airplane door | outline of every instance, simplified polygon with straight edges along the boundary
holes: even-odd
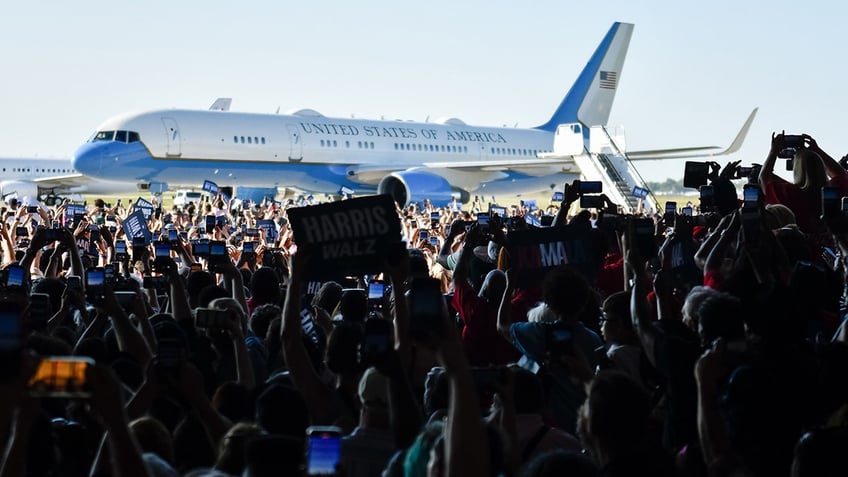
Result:
[[[179,157],[181,154],[181,136],[177,121],[175,119],[166,117],[161,119],[165,128],[166,136],[166,155],[170,157]]]
[[[303,147],[301,135],[296,125],[288,124],[287,125],[290,141],[290,152],[288,157],[289,161],[298,162],[303,159]]]

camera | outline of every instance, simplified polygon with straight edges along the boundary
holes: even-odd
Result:
[[[778,152],[777,157],[785,159],[793,159],[797,151],[804,148],[803,136],[799,135],[784,135],[784,149]],[[787,165],[787,170],[791,170],[791,166]]]
[[[684,187],[698,189],[700,186],[708,184],[709,164],[705,162],[686,161],[684,168]]]

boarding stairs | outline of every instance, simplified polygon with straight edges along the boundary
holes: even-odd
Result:
[[[623,128],[617,127],[611,130],[604,126],[594,126],[587,129],[580,123],[559,124],[555,134],[553,152],[539,156],[555,159],[571,157],[580,170],[581,180],[602,182],[604,194],[613,202],[621,206],[623,213],[634,213],[638,208],[640,199],[633,195],[634,187],[648,189],[644,180],[625,152],[625,138]],[[643,199],[645,209],[659,210],[657,207],[658,201],[650,191],[648,196]],[[589,140],[586,147],[586,135]]]

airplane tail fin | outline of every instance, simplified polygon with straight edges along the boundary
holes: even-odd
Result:
[[[588,127],[607,124],[616,90],[621,78],[621,72],[633,29],[633,24],[616,22],[612,26],[555,112],[548,122],[535,128],[553,132],[559,124],[579,122]]]

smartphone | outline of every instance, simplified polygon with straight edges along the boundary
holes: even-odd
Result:
[[[432,221],[439,221],[440,219],[440,213],[438,212],[432,212],[430,215],[431,222]]]
[[[31,293],[30,298],[30,316],[35,328],[42,328],[52,316],[51,310],[50,295],[43,293]]]
[[[583,194],[600,194],[602,191],[602,181],[580,181],[578,187],[578,193],[582,195]]]
[[[27,206],[26,208],[26,212],[31,214],[34,213],[38,213],[38,206]]]
[[[598,209],[602,209],[604,205],[604,202],[602,197],[598,195],[586,195],[580,197],[580,208],[588,209],[591,208]]]
[[[178,369],[183,357],[184,345],[184,341],[180,339],[170,338],[162,338],[157,341],[156,368],[157,372],[163,375],[173,375]]]
[[[86,357],[70,356],[46,357],[41,360],[35,374],[30,379],[28,383],[28,391],[31,396],[53,398],[88,398],[92,394],[87,379],[88,368],[95,364],[93,359]]]
[[[341,437],[342,433],[340,428],[333,426],[311,426],[306,430],[307,438],[307,475],[313,476],[322,475],[335,475],[340,458]]]
[[[27,227],[23,226],[20,226],[16,227],[15,232],[17,238],[28,237],[29,233]]]
[[[657,255],[657,246],[655,238],[655,227],[652,219],[648,218],[641,218],[637,219],[633,219],[633,242],[641,258],[645,260],[649,260]]]
[[[439,245],[439,238],[436,236],[431,236],[429,239],[429,243],[435,247],[438,247]]]
[[[821,189],[822,211],[822,218],[829,219],[835,218],[840,216],[842,208],[840,193],[840,189],[837,187],[826,186]]]
[[[175,229],[169,229],[168,234],[168,240],[171,242],[177,242],[179,239],[179,234],[177,230]]]
[[[154,245],[154,258],[165,257],[170,257],[171,253],[171,243],[168,241],[157,241]]]
[[[123,259],[127,257],[127,247],[126,242],[122,240],[118,240],[115,244],[115,252],[116,256],[119,260]]]
[[[24,286],[25,272],[24,268],[18,265],[13,265],[6,266],[5,273],[6,277],[6,281],[5,286],[8,288],[18,288]]]
[[[684,167],[684,187],[698,189],[700,186],[708,184],[709,164],[705,162],[686,161]]]
[[[87,290],[95,290],[103,287],[105,283],[105,271],[102,269],[93,269],[85,271],[86,286]]]
[[[693,211],[692,207],[683,207],[681,210],[682,215],[688,216],[691,217],[693,213]]]
[[[496,215],[502,218],[506,217],[507,213],[507,209],[504,207],[491,206],[489,211],[490,215]]]
[[[119,305],[125,310],[129,310],[134,304],[136,296],[136,293],[131,291],[115,291],[114,294]]]
[[[384,282],[375,280],[368,283],[368,300],[382,300],[384,297]]]
[[[478,213],[476,216],[477,222],[479,225],[484,227],[488,225],[490,216],[489,213]]]
[[[144,253],[146,246],[146,242],[144,237],[134,237],[132,241],[132,252],[134,260],[140,260]]]
[[[746,205],[756,205],[759,203],[759,199],[760,189],[758,185],[750,184],[746,184],[743,188],[743,200]]]
[[[441,284],[439,280],[428,278],[421,278],[413,281],[407,293],[410,316],[410,331],[413,337],[419,339],[427,339],[432,332],[441,333],[439,326],[447,310],[445,299],[441,292]]]
[[[215,226],[215,216],[210,215],[206,215],[208,216],[205,216],[205,230],[207,234],[209,234],[213,233]]]
[[[207,241],[200,241],[192,244],[192,254],[196,257],[208,257],[210,253],[210,243]]]
[[[419,233],[419,240],[427,240],[429,236],[429,234],[427,230],[420,230]]]
[[[254,254],[255,252],[255,242],[243,242],[242,247],[242,253],[247,254]]]
[[[226,243],[223,241],[210,241],[209,244],[209,254],[210,258],[215,258],[226,257],[227,253],[226,247]]]
[[[562,202],[564,199],[564,193],[562,192],[554,192],[551,199],[551,202]]]
[[[756,246],[759,240],[760,224],[761,220],[759,210],[757,207],[749,206],[743,206],[741,212],[742,226],[745,243],[752,247]]]
[[[368,367],[382,362],[392,346],[392,327],[390,322],[386,320],[378,318],[368,318],[364,324],[364,335],[362,343],[360,346],[360,362]]]
[[[229,313],[224,310],[205,308],[197,308],[195,318],[196,326],[200,328],[208,328],[219,329],[224,328],[228,325],[229,317]]]
[[[81,276],[70,275],[66,277],[66,281],[67,287],[71,290],[82,290]]]
[[[673,201],[667,201],[665,207],[665,214],[676,214],[677,210],[677,203]]]

